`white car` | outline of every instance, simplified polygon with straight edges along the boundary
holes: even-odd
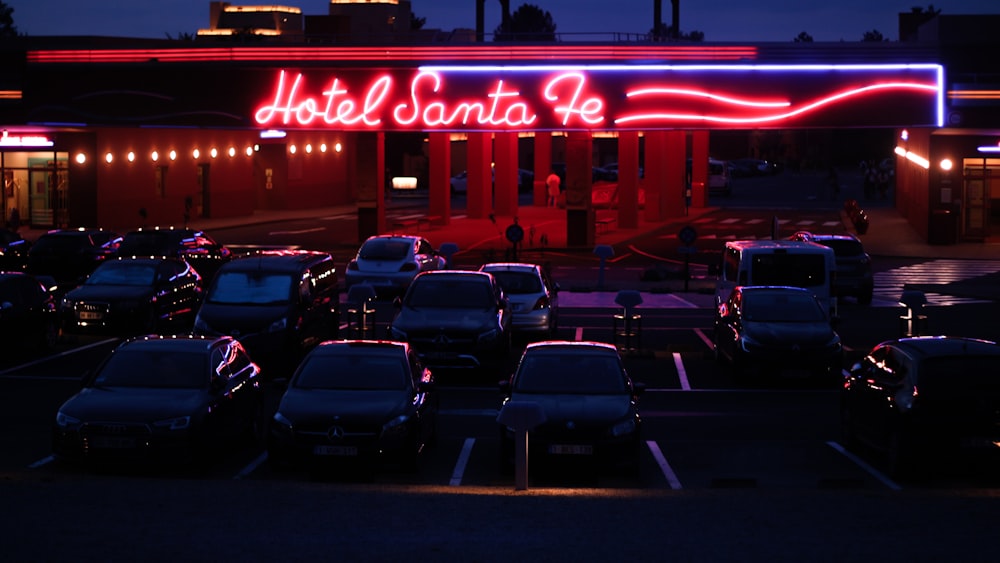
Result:
[[[489,263],[481,266],[480,271],[489,272],[494,276],[507,296],[512,309],[512,325],[515,332],[536,333],[550,336],[554,334],[558,325],[558,300],[559,286],[540,265],[528,263]]]
[[[348,263],[345,275],[345,288],[362,283],[370,284],[378,294],[400,294],[405,291],[414,278],[421,272],[446,269],[447,260],[433,248],[430,242],[422,237],[411,235],[375,235],[367,239],[360,247],[355,258]]]

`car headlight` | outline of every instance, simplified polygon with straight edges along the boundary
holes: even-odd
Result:
[[[57,412],[56,421],[56,426],[62,429],[67,429],[74,428],[79,426],[81,422],[80,420],[67,414],[60,410]]]
[[[177,417],[154,422],[153,425],[158,428],[164,428],[170,430],[180,430],[187,429],[191,424],[191,416],[180,416],[182,417]]]
[[[284,330],[288,326],[287,319],[283,317],[271,323],[267,328],[267,332],[276,332]]]
[[[389,329],[389,334],[392,340],[406,341],[407,337],[407,333],[395,326],[391,326]]]
[[[383,425],[382,430],[383,436],[401,435],[407,433],[406,423],[409,419],[409,415],[400,415],[389,421]]]
[[[636,422],[634,417],[619,422],[609,429],[610,436],[618,437],[628,435],[634,433],[636,429]]]
[[[72,299],[64,298],[60,301],[60,309],[74,309],[75,303]]]

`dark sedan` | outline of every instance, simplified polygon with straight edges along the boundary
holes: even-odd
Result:
[[[58,229],[47,232],[39,237],[28,252],[27,271],[33,274],[51,276],[64,291],[79,284],[102,263],[115,255],[122,240],[122,236],[115,232],[102,229]]]
[[[436,439],[438,404],[431,372],[423,366],[415,353],[407,344],[399,342],[353,340],[324,342],[309,353],[290,381],[271,423],[268,441],[268,459],[277,466],[300,462],[360,462],[371,464],[383,461],[398,462],[405,470],[415,470],[419,454]]]
[[[0,271],[23,271],[25,267],[29,250],[31,246],[31,242],[25,239],[18,233],[5,228],[0,228]]]
[[[426,365],[468,369],[500,364],[506,366],[510,354],[512,337],[512,313],[509,301],[497,279],[488,272],[453,270],[423,272],[416,277],[401,300],[397,301],[397,309],[389,329],[390,338],[411,343]]]
[[[25,351],[40,352],[47,350],[55,344],[58,337],[58,322],[54,297],[43,283],[31,275],[19,272],[0,272],[0,340],[9,354]]]
[[[594,462],[596,466],[611,467],[623,466],[638,470],[641,447],[641,420],[638,408],[638,397],[644,390],[644,384],[632,382],[625,369],[617,348],[611,344],[581,341],[547,341],[529,344],[522,355],[516,371],[509,381],[500,382],[504,395],[500,412],[511,403],[529,402],[538,405],[544,414],[544,422],[530,432],[529,455],[531,460],[568,461],[574,465],[581,461]],[[501,469],[512,467],[516,437],[514,429],[501,423]]]
[[[715,352],[718,358],[728,360],[732,365],[737,376],[741,376],[754,369],[762,375],[779,375],[790,370],[804,370],[826,376],[839,376],[843,368],[843,349],[840,337],[833,328],[831,318],[814,294],[808,289],[785,286],[736,286],[717,310],[714,329]]]
[[[203,231],[198,229],[169,227],[165,228],[156,227],[139,229],[125,234],[116,255],[123,257],[144,256],[162,256],[181,257],[193,266],[206,283],[210,282],[219,267],[232,258],[232,252]]]
[[[230,337],[211,338],[195,336],[160,337],[146,336],[129,340],[118,346],[95,371],[86,378],[82,389],[59,408],[52,437],[53,452],[60,458],[71,460],[159,460],[185,462],[197,461],[221,447],[252,439],[259,428],[262,392],[258,368],[238,342]]]
[[[181,332],[190,330],[202,295],[202,280],[198,273],[182,258],[161,257],[157,258],[119,258],[104,263],[93,272],[82,285],[68,292],[61,300],[59,314],[64,330],[71,332],[99,332],[124,336],[166,330]]]
[[[926,472],[935,462],[953,464],[965,454],[1000,460],[1000,374],[996,371],[1000,361],[1000,345],[989,341],[966,338],[941,336],[905,338],[883,342],[874,347],[861,362],[854,365],[845,377],[841,399],[843,438],[846,446],[853,449],[863,444],[885,452],[887,471],[898,478]]]

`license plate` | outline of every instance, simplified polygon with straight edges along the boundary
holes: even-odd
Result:
[[[357,456],[357,448],[350,446],[315,446],[312,452],[316,455],[323,456]]]
[[[128,449],[135,448],[136,443],[134,438],[122,437],[94,436],[89,439],[89,443],[91,447],[105,449]]]
[[[518,303],[512,303],[511,305],[513,313],[514,312],[518,312],[522,309],[522,305]]]
[[[101,313],[97,312],[80,311],[78,314],[79,320],[100,320],[103,316]]]
[[[593,447],[589,445],[550,445],[548,448],[548,453],[558,455],[593,455]]]

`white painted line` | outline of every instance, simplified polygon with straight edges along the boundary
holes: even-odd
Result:
[[[714,342],[710,339],[707,336],[701,328],[695,328],[694,331],[710,350],[714,350]]]
[[[683,361],[680,353],[675,352],[673,355],[674,364],[677,370],[682,390],[690,390],[690,386],[683,363]]]
[[[267,460],[268,456],[267,452],[265,451],[252,461],[232,478],[236,480],[242,479],[248,476],[264,463]]]
[[[52,360],[51,359],[65,356],[94,347],[100,346],[112,342],[120,340],[116,338],[111,338],[86,345],[53,355],[38,359],[27,363],[12,367],[0,372],[0,375],[2,375],[28,367]]]
[[[649,440],[646,443],[665,477],[672,490],[680,490],[683,488],[675,473],[665,458],[655,441]]]
[[[50,455],[29,465],[29,469],[36,469],[50,463],[55,461],[55,456]]]
[[[885,485],[889,489],[895,491],[899,491],[903,488],[887,476],[873,467],[869,464],[844,448],[841,444],[833,441],[828,441],[827,444],[828,445],[846,457]]]
[[[462,450],[457,461],[451,478],[449,484],[451,486],[460,486],[464,474],[465,468],[471,455],[471,451],[475,442],[475,438],[467,438],[464,443]]]
[[[576,341],[582,341],[583,330],[582,326],[575,328],[575,332],[574,339]]]

